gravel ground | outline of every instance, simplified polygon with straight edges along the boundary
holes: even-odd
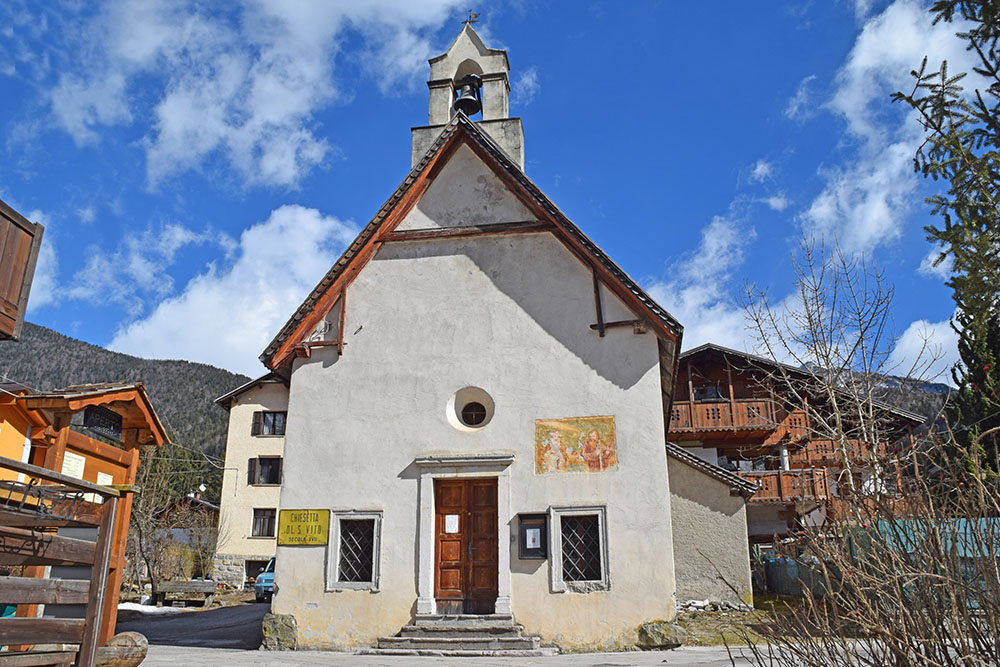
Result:
[[[304,651],[282,652],[248,651],[152,645],[142,667],[192,666],[207,667],[252,667],[265,666],[286,667],[305,667],[319,665],[331,667],[427,667],[434,665],[458,667],[648,667],[665,665],[678,667],[748,667],[752,662],[738,657],[731,663],[725,649],[720,647],[684,647],[675,651],[577,654],[535,658],[454,658],[395,656],[390,657],[364,656],[340,653]]]
[[[244,604],[204,610],[189,610],[176,613],[141,614],[130,610],[129,619],[118,623],[117,632],[136,631],[146,636],[151,646],[142,667],[180,666],[219,667],[252,667],[261,666],[292,667],[319,665],[334,667],[412,667],[436,665],[449,665],[457,667],[633,667],[666,666],[691,667],[745,667],[753,663],[738,657],[731,663],[725,647],[685,647],[671,651],[576,654],[529,658],[454,658],[398,656],[384,657],[313,651],[273,652],[256,650],[261,642],[261,621],[270,604]]]

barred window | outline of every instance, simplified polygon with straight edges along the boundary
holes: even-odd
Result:
[[[574,592],[585,593],[610,589],[606,517],[606,508],[602,506],[585,507],[551,507],[550,512],[550,523],[555,529],[550,537],[550,553],[552,557],[550,572],[552,592]]]
[[[562,561],[564,581],[601,581],[601,545],[599,519],[596,515],[561,516]]]
[[[329,563],[327,590],[357,589],[368,590],[378,590],[379,576],[381,517],[381,511],[347,511],[334,513],[332,519]]]
[[[342,519],[340,526],[340,550],[339,573],[338,581],[372,583],[375,530],[375,519]]]
[[[275,537],[276,510],[274,508],[254,508],[253,514],[252,537]]]

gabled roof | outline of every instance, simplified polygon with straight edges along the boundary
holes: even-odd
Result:
[[[254,388],[264,384],[281,383],[287,387],[288,383],[287,379],[277,373],[269,372],[240,386],[233,390],[215,399],[214,402],[229,410],[237,398],[244,393]]]
[[[755,366],[762,368],[779,368],[791,375],[801,378],[809,377],[809,373],[800,368],[772,360],[756,355],[711,343],[707,343],[682,353],[678,359],[682,360],[704,354],[716,353],[725,356],[731,356],[740,358]],[[872,404],[906,421],[912,422],[916,425],[922,425],[927,419],[922,415],[889,405],[881,401],[872,401]]]
[[[747,497],[753,495],[759,487],[754,483],[703,459],[689,452],[677,444],[666,441],[666,451],[669,456],[698,470],[703,473],[708,475],[727,485],[732,489]]]
[[[650,324],[659,337],[679,342],[684,329],[674,317],[657,303],[588,237],[560,211],[504,152],[494,140],[463,113],[459,111],[446,126],[427,152],[287,322],[259,357],[267,368],[275,369],[289,359],[293,348],[337,301],[339,287],[347,285],[374,254],[383,237],[394,229],[416,203],[453,152],[461,145],[468,145],[540,219],[549,223],[553,234],[584,263],[592,265],[606,286]]]
[[[22,396],[18,398],[28,409],[75,413],[89,406],[104,406],[120,414],[123,419],[123,431],[128,431],[135,434],[134,442],[126,443],[126,448],[141,445],[154,444],[158,446],[169,443],[169,439],[165,430],[153,407],[142,383],[96,383],[70,386],[66,388]]]

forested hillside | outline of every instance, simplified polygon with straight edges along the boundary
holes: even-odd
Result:
[[[77,384],[100,382],[143,382],[157,412],[167,429],[171,440],[183,446],[198,449],[213,457],[223,457],[228,417],[227,412],[212,402],[215,398],[247,382],[250,378],[208,365],[177,360],[148,360],[107,350],[63,335],[50,329],[25,322],[21,340],[17,342],[0,342],[0,375],[42,391]]]

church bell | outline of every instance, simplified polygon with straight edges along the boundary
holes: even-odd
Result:
[[[460,87],[458,96],[455,100],[453,105],[454,109],[464,112],[467,116],[471,116],[482,111],[481,90],[482,81],[480,77],[474,74],[470,74],[457,82]]]

